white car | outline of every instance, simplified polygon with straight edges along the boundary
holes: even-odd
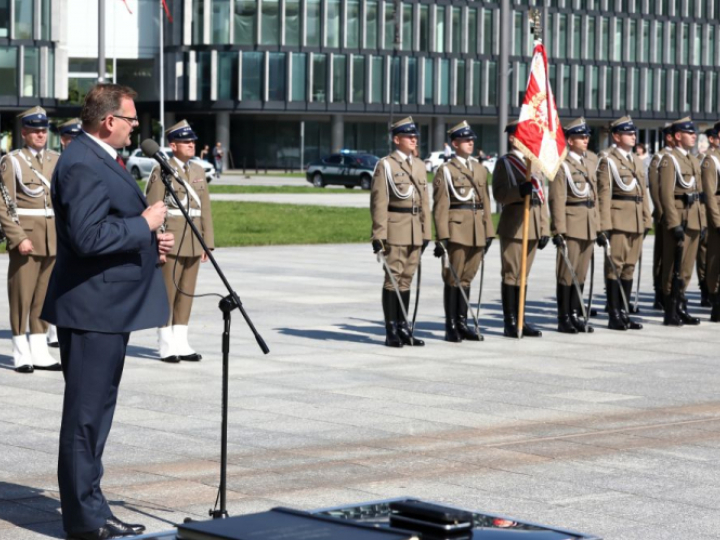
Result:
[[[444,151],[436,151],[438,152],[432,152],[425,160],[426,171],[435,173],[437,171],[438,167],[444,163]],[[496,157],[490,157],[482,161],[482,163],[491,175],[493,173],[497,159]],[[454,156],[453,152],[450,157]]]
[[[155,159],[145,156],[140,148],[136,148],[130,155],[126,163],[126,168],[138,181],[150,175],[151,171],[157,163]],[[205,172],[206,180],[209,183],[215,178],[215,167],[210,163],[197,157],[195,157],[190,160],[203,166]],[[164,147],[160,150],[168,160],[173,156],[172,150],[168,147]]]

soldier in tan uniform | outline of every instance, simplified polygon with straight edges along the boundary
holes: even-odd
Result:
[[[597,171],[601,226],[604,235],[610,242],[610,256],[620,277],[620,283],[610,264],[606,260],[605,271],[609,317],[608,328],[615,330],[642,329],[642,324],[633,321],[625,310],[621,297],[620,286],[628,300],[631,296],[634,272],[642,247],[643,238],[651,228],[652,222],[646,185],[645,173],[642,162],[631,152],[636,142],[636,127],[630,117],[623,117],[611,123],[611,135],[614,144],[601,156]]]
[[[708,250],[708,239],[707,234],[702,234],[700,240],[697,251],[696,262],[696,272],[701,294],[700,307],[711,307],[708,289],[706,285],[707,254]],[[701,203],[706,206],[706,214],[707,216],[706,194],[700,185],[700,191]],[[713,127],[704,132],[708,139],[716,134]],[[697,156],[698,163],[702,163],[708,153],[699,153]]]
[[[541,173],[532,168],[532,181],[526,181],[525,159],[521,152],[515,149],[498,160],[494,169],[492,187],[495,200],[503,205],[497,231],[500,238],[502,284],[501,289],[504,319],[504,336],[509,337],[518,337],[518,320],[520,289],[520,275],[522,252],[524,202],[525,196],[531,196],[530,218],[528,236],[527,275],[529,275],[537,248],[543,250],[549,241],[550,229]],[[509,122],[505,130],[508,135],[508,148],[514,148],[514,135],[518,121]],[[526,322],[523,326],[523,337],[542,337],[541,331]]]
[[[61,145],[63,150],[82,132],[81,121],[79,118],[74,118],[59,125],[58,129],[61,139]]]
[[[662,221],[662,206],[660,200],[659,177],[659,167],[662,157],[667,153],[671,151],[674,146],[674,139],[672,134],[671,125],[668,123],[662,130],[665,146],[652,157],[648,169],[648,184],[653,206],[652,214],[655,233],[654,238],[653,261],[652,272],[653,270],[653,283],[655,295],[653,309],[664,310],[663,304],[662,279],[663,236],[660,225]]]
[[[449,257],[448,262],[457,273],[460,283],[456,283],[450,267],[443,267],[442,274],[444,284],[445,330],[445,340],[451,342],[466,340],[479,341],[480,337],[475,330],[467,325],[468,306],[458,288],[463,287],[466,298],[470,298],[471,284],[494,235],[486,168],[472,157],[476,136],[465,120],[448,131],[455,154],[449,161],[438,168],[433,184],[434,202],[433,211],[437,242],[443,244],[444,248],[437,246],[435,256],[442,257],[447,249]]]
[[[13,348],[13,357],[15,370],[22,373],[32,373],[34,369],[60,370],[60,365],[49,353],[46,340],[47,324],[39,318],[45,297],[49,278],[55,262],[56,250],[56,232],[50,192],[50,180],[59,156],[56,152],[45,149],[47,139],[48,119],[45,111],[39,107],[35,107],[20,114],[24,145],[22,149],[11,152],[0,161],[0,171],[2,178],[2,196],[0,200],[0,223],[7,237],[7,246],[9,257],[8,280],[8,290]],[[25,337],[29,321],[30,336]]]
[[[696,129],[691,119],[686,117],[672,123],[672,130],[675,143],[675,148],[663,157],[660,164],[660,200],[663,212],[662,230],[664,247],[662,271],[662,278],[665,311],[664,324],[674,326],[700,324],[700,319],[688,315],[685,291],[691,278],[700,239],[706,232],[706,219],[705,208],[700,196],[702,179],[700,165],[697,160],[689,151],[694,148],[697,137]],[[673,277],[677,250],[681,250],[680,284],[677,291],[673,291]]]
[[[702,185],[706,203],[705,207],[707,220],[707,247],[705,278],[707,288],[712,308],[710,322],[720,322],[720,185],[718,181],[720,177],[720,121],[711,129],[706,131],[709,143],[709,147],[701,164]]]
[[[175,240],[173,251],[168,254],[162,270],[170,305],[170,317],[166,326],[158,329],[159,354],[162,361],[173,363],[181,361],[199,361],[202,357],[188,343],[188,327],[200,264],[209,259],[190,229],[183,215],[173,199],[165,197],[165,187],[161,179],[161,169],[157,165],[151,173],[147,187],[147,201],[151,205],[164,199],[168,207],[167,220],[165,232],[173,233]],[[204,170],[200,165],[191,161],[195,154],[195,142],[197,138],[187,121],[183,120],[166,130],[166,136],[173,154],[169,162],[176,170],[181,180],[173,178],[172,183],[174,189],[210,249],[214,249],[214,233],[209,193]]]
[[[573,284],[571,275],[566,263],[559,250],[567,248],[567,254],[582,292],[599,228],[599,209],[597,205],[597,193],[596,172],[592,164],[584,157],[589,141],[590,131],[583,117],[570,122],[564,129],[569,151],[568,155],[549,189],[549,205],[552,224],[553,242],[558,248],[556,267],[557,285],[558,331],[564,333],[592,332],[595,330],[581,318],[583,299],[579,297]]]
[[[431,238],[431,218],[425,166],[420,159],[412,157],[419,135],[411,116],[391,125],[391,132],[396,150],[378,162],[374,173],[371,191],[372,243],[374,253],[383,252],[399,288],[406,311],[410,311],[410,286],[421,257]],[[407,345],[423,346],[425,342],[411,336],[409,327],[403,317],[399,302],[391,281],[386,271],[382,293],[382,304],[385,318],[386,336],[385,345],[391,347],[400,347]]]

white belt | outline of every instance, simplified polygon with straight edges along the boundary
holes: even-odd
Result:
[[[173,209],[169,209],[168,211],[168,215],[176,217],[184,216],[181,210]],[[201,210],[199,209],[190,209],[188,212],[190,217],[201,217]]]
[[[52,208],[40,209],[29,209],[17,208],[17,215],[22,216],[35,216],[50,217],[54,217],[54,211]]]

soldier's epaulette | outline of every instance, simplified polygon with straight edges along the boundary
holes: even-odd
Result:
[[[662,168],[667,167],[671,159],[669,154],[666,154],[666,155],[662,157],[660,162],[658,166]]]
[[[10,155],[15,156],[20,154],[21,153],[21,149],[17,149],[12,151],[7,155]]]

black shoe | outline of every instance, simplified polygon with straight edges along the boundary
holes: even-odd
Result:
[[[639,330],[643,328],[643,325],[630,319],[627,312],[623,309],[624,305],[620,297],[619,307],[620,305],[619,313],[626,327],[631,330]],[[628,309],[632,314],[640,311],[638,310],[633,311],[630,301],[633,281],[631,280],[621,280],[619,285],[623,287],[623,291],[625,294],[625,298],[628,303]]]
[[[474,327],[472,328],[467,325],[467,313],[469,308],[458,289],[456,329],[458,333],[463,340],[474,341],[483,341],[484,337],[476,331]],[[465,287],[463,291],[468,299],[470,298],[470,287]]]
[[[519,289],[513,286],[502,283],[501,288],[502,304],[504,319],[504,329],[503,333],[505,337],[518,338],[517,317],[515,312],[516,306],[516,293]]]
[[[394,290],[390,290],[383,288],[382,291],[382,303],[385,320],[386,336],[385,345],[389,347],[399,348],[403,346],[403,342],[398,334],[397,320],[398,303],[397,296]]]
[[[542,337],[542,332],[538,329],[525,321],[523,328],[523,337]]]
[[[132,524],[121,521],[120,519],[114,516],[112,516],[106,520],[106,525],[111,525],[117,528],[117,529],[130,531],[137,535],[142,534],[146,529],[145,525],[139,524]]]
[[[389,347],[398,348],[403,347],[403,343],[398,333],[397,328],[397,323],[394,321],[386,324],[386,334],[385,345]]]
[[[711,294],[710,297],[712,308],[710,318],[710,322],[720,322],[720,294]]]
[[[178,356],[179,360],[186,361],[199,361],[202,359],[202,355],[201,355],[197,353],[191,353],[193,354],[185,355],[180,355]]]
[[[60,371],[63,369],[62,368],[60,363],[56,363],[48,366],[41,366],[33,365],[34,370],[51,371]]]
[[[34,370],[33,366],[28,364],[29,365],[23,365],[16,368],[15,369],[16,372],[20,373],[29,374],[34,372]]]
[[[443,291],[444,295],[445,325],[445,341],[453,343],[458,343],[462,341],[462,337],[459,332],[457,326],[457,313],[459,300],[459,289],[445,284]]]
[[[55,348],[59,348],[59,343],[58,341],[54,341],[52,342],[48,342],[48,347]]]
[[[178,363],[180,362],[180,358],[176,355],[173,355],[169,356],[160,358],[162,362],[171,363]]]
[[[523,320],[523,328],[522,333],[523,337],[542,337],[542,332],[538,329],[526,321],[525,318],[526,311],[525,310]],[[514,287],[516,296],[515,313],[518,314],[519,310],[520,288],[518,287]],[[527,304],[527,286],[525,289],[525,301]],[[519,322],[519,315],[516,315],[518,319]]]
[[[415,337],[411,334],[408,322],[403,319],[402,311],[398,305],[397,311],[399,316],[397,320],[397,328],[398,334],[404,345],[415,346],[424,346],[425,342],[422,340]],[[410,291],[402,291],[401,294],[402,301],[404,305],[406,313],[410,314]],[[397,295],[395,295],[395,300],[397,303]]]
[[[570,309],[570,320],[573,325],[578,331],[580,333],[594,333],[594,328],[582,318],[582,305],[583,299],[578,296],[576,289],[572,286],[571,290]],[[584,292],[584,284],[580,284],[580,289],[581,293]]]
[[[556,293],[558,316],[557,315],[558,325],[558,333],[576,334],[579,332],[572,322],[570,317],[571,291],[571,287],[557,283],[556,289]]]
[[[131,530],[126,528],[119,528],[107,522],[106,524],[96,530],[79,533],[73,533],[67,536],[68,540],[107,540],[127,537],[132,536],[136,536],[137,534]]]
[[[687,312],[687,300],[683,299],[677,303],[677,314],[684,325],[696,326],[700,324],[700,319],[692,316]]]
[[[622,301],[620,295],[619,283],[614,279],[607,279],[606,284],[608,312],[608,328],[612,330],[626,331],[628,328],[620,312],[619,306]]]
[[[668,326],[683,326],[683,322],[679,316],[677,312],[677,300],[671,295],[667,295],[669,296],[664,296],[663,303],[665,307],[664,314],[663,325]]]

